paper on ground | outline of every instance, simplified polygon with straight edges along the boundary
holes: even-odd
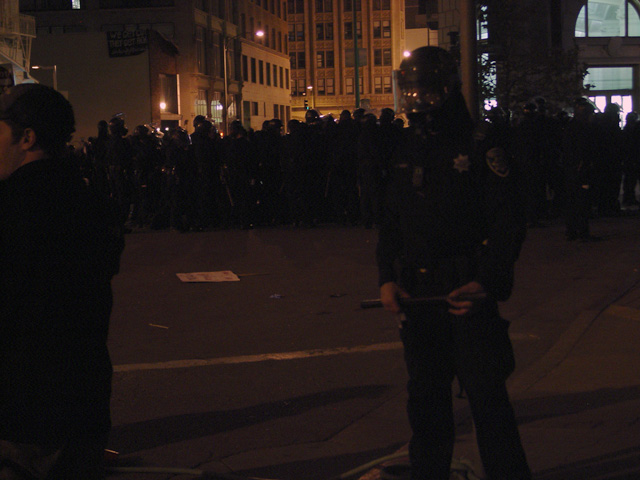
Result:
[[[177,273],[178,278],[183,282],[219,282],[240,281],[239,277],[231,271],[218,271],[214,272],[204,272],[182,273]]]

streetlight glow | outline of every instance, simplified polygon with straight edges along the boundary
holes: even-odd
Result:
[[[54,90],[57,90],[57,65],[47,66],[36,65],[32,65],[31,68],[36,70],[40,69],[45,70],[52,70],[53,76],[53,86]]]

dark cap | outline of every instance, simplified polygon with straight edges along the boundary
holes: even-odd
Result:
[[[51,153],[55,150],[65,146],[75,130],[75,120],[72,107],[63,95],[51,88],[40,84],[20,84],[7,89],[0,97],[0,119],[12,123],[16,126],[23,129],[30,128],[36,133],[37,143],[42,149]]]

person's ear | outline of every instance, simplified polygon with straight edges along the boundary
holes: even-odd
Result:
[[[22,147],[25,151],[31,150],[35,146],[37,142],[37,136],[34,130],[30,128],[26,128],[23,133],[23,137],[19,140]]]

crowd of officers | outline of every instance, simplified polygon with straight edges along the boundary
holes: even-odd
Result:
[[[114,202],[123,223],[129,228],[175,229],[182,232],[221,228],[251,228],[255,226],[288,225],[311,227],[321,222],[371,227],[376,224],[386,182],[393,169],[392,154],[405,129],[404,122],[388,107],[378,117],[359,108],[352,113],[345,109],[337,119],[308,110],[304,121],[290,120],[285,129],[279,118],[264,122],[261,131],[247,131],[239,121],[231,122],[228,135],[222,137],[212,123],[203,117],[196,117],[191,135],[181,128],[171,129],[160,136],[146,126],[140,124],[130,135],[121,117],[98,123],[98,136],[89,139],[80,155],[89,180]],[[585,104],[589,106],[588,127],[575,128],[579,115],[549,115],[543,99],[525,105],[517,119],[498,108],[492,109],[476,128],[476,140],[480,144],[489,136],[504,147],[521,179],[529,226],[536,226],[553,217],[566,214],[568,224],[580,222],[577,217],[617,215],[621,208],[618,198],[622,185],[624,205],[637,205],[636,184],[640,176],[640,120],[635,113],[627,114],[624,130],[620,126],[620,110],[614,103],[598,114],[585,99],[576,102],[576,112]],[[567,237],[585,236],[582,227],[568,227]],[[574,189],[580,194],[579,206],[575,207]]]

